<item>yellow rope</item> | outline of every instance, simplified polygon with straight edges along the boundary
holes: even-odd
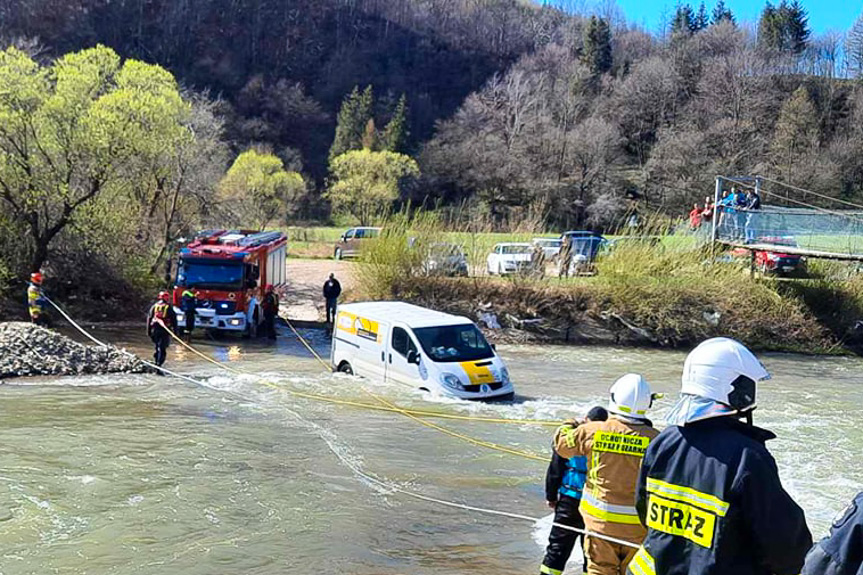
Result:
[[[451,436],[479,446],[529,459],[546,462],[548,458],[471,437],[422,419],[410,412],[391,403],[362,387],[362,390],[384,406],[387,410],[401,414],[423,425]],[[254,374],[234,368],[224,363],[205,355],[184,341],[171,330],[165,328],[171,337],[191,352],[211,363],[236,374],[256,376]],[[284,388],[266,380],[258,379],[263,385],[301,397],[318,399],[332,403],[343,403],[345,400],[335,400],[321,396],[317,398],[311,394],[302,394]],[[311,347],[290,323],[286,320],[290,328],[307,349],[329,370],[329,366]],[[477,420],[466,416],[460,416],[466,419]]]
[[[479,446],[529,459],[546,462],[548,458],[531,453],[503,446],[487,441],[474,438],[451,430],[415,416],[385,400],[364,388],[360,387],[369,395],[384,405],[427,427],[431,428],[451,436]]]
[[[407,409],[397,406],[386,407],[360,402],[338,399],[326,396],[295,391],[261,379],[262,384],[281,390],[293,395],[307,399],[380,411],[400,413],[436,418],[490,423],[528,425],[536,425],[550,427],[558,427],[562,422],[550,420],[495,418],[476,416],[468,416],[423,410]],[[244,375],[258,377],[257,374],[235,368],[226,363],[214,359],[201,352],[183,340],[168,328],[167,330],[171,337],[191,353],[212,364],[238,375]],[[307,348],[315,354],[320,362],[330,371],[329,365],[325,363],[298,333],[293,328],[294,332]]]

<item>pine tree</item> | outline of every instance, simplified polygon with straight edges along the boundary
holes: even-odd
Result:
[[[370,118],[367,122],[362,137],[362,149],[371,151],[375,151],[378,139],[374,119]]]
[[[758,43],[762,48],[782,53],[800,54],[806,49],[811,32],[808,26],[808,15],[804,7],[796,0],[789,5],[786,0],[782,0],[779,6],[775,8],[768,2],[759,21],[758,36]]]
[[[759,21],[758,30],[758,45],[763,49],[781,51],[782,47],[783,37],[782,29],[783,27],[779,10],[768,2],[763,10]]]
[[[726,7],[724,0],[718,0],[712,14],[712,24],[715,25],[726,21],[735,24],[735,19],[731,10]]]
[[[702,0],[697,13],[694,19],[693,32],[697,32],[707,28],[709,24],[709,20],[706,7],[704,1]]]
[[[811,149],[816,143],[818,136],[818,115],[808,91],[804,86],[800,86],[783,105],[776,123],[772,147],[778,162],[790,165],[799,154]]]
[[[362,93],[357,85],[351,92],[344,100],[338,116],[335,137],[329,153],[330,162],[336,157],[348,151],[362,148],[367,124],[373,117],[373,110],[374,102],[373,89],[370,84]]]
[[[391,119],[387,124],[380,139],[381,150],[399,153],[403,153],[407,142],[408,133],[407,126],[407,111],[406,96],[403,94],[399,100],[393,112]]]
[[[695,31],[695,26],[696,22],[695,15],[691,7],[687,4],[682,4],[677,7],[671,26],[671,34],[673,39],[676,38],[691,36]]]
[[[610,28],[605,19],[592,16],[584,32],[584,49],[582,55],[582,60],[590,69],[592,73],[597,76],[609,71],[611,69],[613,62],[611,43],[611,33]]]
[[[807,12],[799,0],[793,0],[790,6],[786,6],[787,14],[785,20],[787,43],[787,48],[795,54],[802,54],[807,47],[809,38],[811,34],[808,24],[808,16]]]
[[[357,136],[356,131],[358,114],[361,96],[360,97],[359,87],[355,86],[349,95],[344,99],[338,115],[334,140],[329,153],[329,160],[331,161],[336,157],[347,151],[356,147]]]
[[[369,120],[373,120],[374,106],[374,97],[372,85],[368,85],[360,97],[357,113],[357,133],[359,137],[357,143],[360,144]],[[354,148],[359,149],[359,145]]]

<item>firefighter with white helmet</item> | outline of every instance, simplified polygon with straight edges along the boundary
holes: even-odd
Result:
[[[645,541],[626,571],[633,575],[793,575],[799,573],[812,542],[803,512],[784,490],[779,479],[776,464],[764,444],[776,435],[752,425],[752,412],[755,408],[758,382],[768,379],[770,374],[752,353],[741,343],[727,338],[712,338],[698,345],[685,359],[680,399],[666,418],[670,425],[650,445],[644,457],[639,477],[636,504],[640,519],[649,528]]]
[[[577,426],[573,423],[567,423],[558,430],[554,443],[556,452],[562,457],[587,456],[588,472],[579,508],[588,531],[631,542],[636,545],[641,543],[646,533],[634,506],[636,482],[643,455],[651,441],[658,433],[647,418],[646,414],[656,396],[641,375],[627,374],[617,380],[611,388],[608,410],[611,416],[605,421],[587,423]],[[584,543],[589,575],[621,575],[635,553],[634,548],[588,535]],[[543,573],[560,575],[554,571],[546,569]]]

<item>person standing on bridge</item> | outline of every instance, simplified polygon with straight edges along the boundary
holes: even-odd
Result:
[[[177,325],[177,321],[176,314],[170,300],[170,294],[166,291],[161,291],[158,296],[158,299],[149,310],[147,322],[147,333],[153,342],[155,347],[154,356],[154,363],[158,366],[162,366],[166,360],[167,352],[171,339],[171,331],[176,331]],[[158,373],[162,374],[161,370]]]
[[[746,210],[747,210],[745,229],[745,235],[746,243],[754,243],[757,237],[758,217],[757,213],[761,208],[761,199],[757,189],[753,189],[748,193]]]
[[[566,459],[554,452],[546,474],[545,485],[546,499],[548,506],[555,510],[554,523],[584,530],[584,520],[579,510],[587,472],[587,457],[577,456]],[[545,556],[540,569],[540,574],[551,575],[560,575],[564,570],[576,542],[583,535],[553,524],[550,534]],[[591,409],[583,422],[573,421],[575,425],[592,422],[608,420],[608,412],[603,408],[598,406]],[[587,571],[586,560],[581,569]]]
[[[684,573],[690,575],[794,575],[800,572],[813,541],[802,510],[783,489],[775,462],[763,443],[776,435],[752,425],[752,411],[756,408],[756,383],[769,378],[769,373],[751,352],[737,341],[726,338],[713,338],[703,342],[688,355],[684,364],[680,399],[666,418],[669,425],[648,447],[639,474],[636,505],[640,519],[648,528],[647,537],[629,567],[627,575],[660,575]]]
[[[267,284],[265,288],[265,296],[262,303],[262,307],[264,314],[264,326],[268,339],[272,340],[276,340],[277,336],[275,325],[279,310],[279,299],[277,294],[275,293],[273,285]]]
[[[579,426],[567,422],[557,432],[554,443],[556,453],[565,458],[584,456],[588,462],[588,473],[579,509],[590,534],[585,539],[584,546],[588,575],[622,575],[647,533],[634,506],[636,482],[643,455],[651,441],[658,433],[645,415],[657,396],[652,393],[649,384],[639,374],[627,374],[616,381],[610,390],[609,417],[607,421],[587,423]],[[614,538],[623,542],[613,542],[598,536]]]
[[[326,310],[326,322],[329,324],[334,323],[336,315],[337,302],[342,290],[340,283],[335,277],[334,273],[330,273],[328,279],[323,286],[323,296],[325,300]]]

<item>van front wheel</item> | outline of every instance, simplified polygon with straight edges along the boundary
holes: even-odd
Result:
[[[353,370],[351,366],[348,362],[345,361],[340,364],[338,368],[338,372],[347,374],[348,375],[353,375]]]

